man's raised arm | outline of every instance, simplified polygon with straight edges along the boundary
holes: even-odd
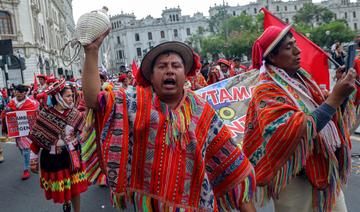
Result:
[[[82,86],[84,97],[87,107],[92,108],[97,108],[97,96],[101,89],[101,84],[98,69],[98,56],[100,47],[104,39],[110,31],[109,29],[108,31],[98,38],[95,41],[88,45],[84,46],[85,52],[85,61],[83,69],[82,80]]]

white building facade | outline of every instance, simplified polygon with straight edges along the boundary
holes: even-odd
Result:
[[[177,41],[186,42],[190,36],[201,28],[205,30],[208,28],[207,18],[201,13],[197,13],[192,16],[187,15],[183,16],[180,8],[165,8],[162,13],[162,18],[154,18],[150,16],[140,20],[136,20],[135,14],[124,14],[124,13],[110,17],[112,25],[112,31],[105,41],[101,49],[102,55],[101,63],[110,70],[116,72],[123,66],[129,66],[134,59],[139,64],[144,56],[150,49],[159,44],[168,41]]]
[[[55,76],[66,75],[70,78],[70,75],[79,76],[80,64],[79,62],[74,63],[71,67],[65,67],[62,62],[60,50],[71,37],[75,27],[72,9],[72,0],[31,0],[27,1],[15,0],[0,0],[0,40],[8,39],[12,39],[13,53],[12,58],[17,57],[24,61],[26,69],[22,70],[10,66],[8,72],[1,70],[0,83],[0,87],[7,85],[20,83],[29,84],[33,83],[34,75],[39,73],[49,75],[54,74]]]
[[[134,59],[139,65],[145,53],[154,46],[166,41],[179,41],[186,42],[188,37],[197,32],[200,26],[205,30],[205,34],[209,34],[209,18],[200,13],[196,13],[192,17],[188,16],[181,16],[181,8],[164,8],[161,18],[154,18],[150,16],[140,20],[136,20],[135,14],[127,14],[123,13],[110,17],[112,25],[112,30],[110,34],[104,42],[101,48],[101,55],[99,63],[111,70],[117,72],[121,66],[128,66]],[[276,16],[288,23],[293,22],[294,15],[307,3],[312,3],[312,0],[290,0],[286,1],[278,0],[257,0],[246,5],[229,6],[228,4],[211,6],[208,13],[211,17],[224,10],[231,16],[237,16],[244,12],[249,15],[257,15],[261,8],[265,7]],[[345,19],[349,27],[360,34],[360,0],[355,2],[348,0],[325,0],[319,3],[316,3],[328,8],[335,13],[335,19]]]
[[[236,16],[240,15],[243,12],[249,15],[257,15],[261,8],[265,7],[277,17],[288,23],[293,23],[293,17],[298,10],[302,8],[304,4],[308,3],[312,3],[312,0],[290,0],[286,1],[278,0],[255,0],[257,1],[246,5],[229,6],[228,4],[222,5],[217,5],[210,7],[209,12],[210,16],[213,16],[222,10],[225,10],[229,15]],[[324,0],[319,3],[314,3],[323,6],[327,8],[335,14],[335,19],[345,19],[347,22],[349,27],[354,30],[360,35],[360,0],[358,0],[355,2],[348,0]]]

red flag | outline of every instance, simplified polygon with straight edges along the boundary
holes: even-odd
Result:
[[[317,82],[318,86],[323,84],[326,85],[326,88],[329,89],[329,81],[330,79],[328,63],[328,56],[326,52],[303,35],[296,32],[292,27],[291,31],[293,35],[296,40],[298,46],[301,50],[301,67],[305,69],[308,73],[312,75],[313,79]],[[261,9],[264,13],[264,29],[270,26],[276,26],[283,27],[287,25],[267,10],[268,9],[263,8]]]
[[[136,60],[133,60],[132,65],[132,72],[133,76],[136,76],[138,69],[137,65],[135,61]]]
[[[34,83],[33,90],[36,91],[38,90],[38,83],[37,78],[35,72],[34,74]]]

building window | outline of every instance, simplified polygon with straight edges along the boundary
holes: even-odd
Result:
[[[285,5],[284,10],[287,11],[287,6],[286,7]]]
[[[191,34],[190,28],[187,28],[186,31],[188,36],[192,35]]]
[[[121,37],[117,36],[117,43],[120,44],[121,43],[120,38]]]
[[[43,39],[45,43],[45,35],[44,27],[45,26],[41,25],[41,39]]]
[[[337,18],[337,14],[335,12],[334,17],[336,21]]]
[[[295,4],[294,9],[297,10],[297,6]]]
[[[179,21],[179,17],[177,13],[176,16],[176,21]]]
[[[175,16],[176,15],[172,15],[173,21],[176,21]]]
[[[118,51],[118,53],[119,59],[123,59],[124,58],[123,51],[122,50]]]
[[[135,33],[135,41],[140,41],[140,37],[138,33]]]
[[[161,38],[165,38],[165,32],[163,31],[160,32]]]
[[[356,18],[356,12],[354,10],[353,14],[353,18]]]
[[[279,11],[279,6],[276,6],[276,10]]]
[[[12,27],[10,14],[6,12],[2,11],[0,11],[0,34],[13,34],[13,30]]]
[[[236,12],[234,10],[233,12],[233,16],[236,16]]]
[[[150,32],[148,32],[148,40],[152,40],[152,33]]]
[[[140,57],[142,56],[142,52],[141,48],[137,48],[136,51],[137,49],[137,56]]]
[[[257,8],[254,8],[254,14],[257,14]]]
[[[357,23],[354,23],[354,30],[358,31],[356,30],[358,30],[357,25]]]
[[[174,37],[178,37],[178,30],[176,29],[174,29]]]
[[[347,19],[347,13],[346,11],[344,15],[345,19]]]
[[[172,20],[172,15],[169,15],[170,19],[171,22]]]

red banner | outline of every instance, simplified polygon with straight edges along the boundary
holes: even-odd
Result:
[[[10,112],[6,113],[6,123],[8,131],[8,137],[18,137],[27,136],[29,133],[30,129],[36,118],[36,111],[17,111],[13,112]]]

